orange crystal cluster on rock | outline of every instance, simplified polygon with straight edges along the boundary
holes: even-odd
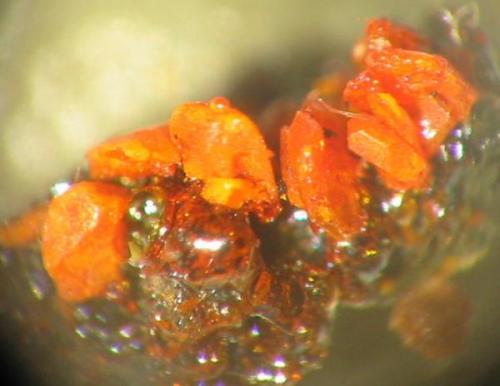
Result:
[[[342,88],[339,84],[339,75],[334,75],[336,89],[325,97],[331,105],[316,97],[322,93],[321,89],[312,92],[290,126],[282,129],[281,146],[281,162],[289,199],[292,204],[306,209],[315,225],[326,230],[334,238],[348,238],[362,231],[367,218],[362,206],[363,190],[359,183],[363,161],[374,166],[387,187],[398,190],[423,189],[428,186],[432,171],[430,161],[451,130],[468,116],[478,94],[460,76],[444,57],[419,51],[425,48],[425,41],[408,28],[393,25],[386,19],[372,21],[368,26],[365,38],[355,48],[355,59],[363,71]],[[350,111],[339,111],[346,106]],[[343,93],[335,98],[334,93]]]
[[[175,385],[294,384],[326,354],[330,321],[337,300],[357,299],[351,268],[380,258],[377,224],[389,223],[380,211],[374,211],[379,199],[368,180],[380,187],[388,191],[424,190],[432,180],[431,160],[451,130],[468,116],[477,95],[445,58],[424,52],[428,43],[412,31],[383,19],[370,22],[364,39],[355,47],[354,60],[362,71],[349,82],[345,75],[333,74],[330,80],[313,90],[288,125],[280,128],[280,172],[287,193],[280,196],[271,160],[273,154],[255,123],[220,96],[206,103],[185,103],[174,110],[168,123],[109,140],[87,152],[89,180],[77,181],[45,206],[0,231],[0,242],[13,247],[35,240],[40,223],[43,263],[61,298],[72,304],[87,304],[101,298],[126,309],[146,332],[145,353],[168,364]]]
[[[420,51],[425,48],[412,31],[400,28],[392,30],[386,20],[375,20],[370,23],[364,41],[366,48],[364,55],[358,59],[364,71],[348,83],[342,96],[350,107],[361,114],[350,119],[348,123],[348,140],[349,148],[364,159],[376,166],[388,186],[401,189],[421,188],[427,185],[430,172],[429,159],[434,156],[449,133],[457,124],[467,118],[471,108],[477,98],[477,94],[461,77],[449,62],[444,57]]]
[[[258,213],[262,218],[271,220],[279,210],[277,189],[270,161],[272,154],[267,148],[258,128],[246,115],[231,107],[225,98],[215,98],[207,103],[188,103],[180,106],[174,111],[168,124],[157,128],[143,130],[121,138],[114,139],[91,150],[88,154],[90,177],[100,179],[110,179],[124,177],[134,179],[154,176],[169,177],[175,173],[176,165],[181,166],[187,177],[203,181],[204,185],[201,195],[210,203],[223,205],[237,209],[247,206],[250,210]],[[268,208],[267,212],[262,208]]]
[[[74,185],[50,204],[42,238],[42,246],[46,267],[59,288],[61,297],[72,302],[104,294],[104,281],[110,282],[120,278],[121,264],[127,258],[126,245],[125,214],[132,195],[129,191],[112,183],[122,177],[135,181],[146,178],[173,177],[179,168],[185,173],[186,180],[198,181],[201,185],[201,191],[197,193],[208,203],[257,214],[262,220],[271,221],[280,210],[278,191],[270,161],[272,154],[267,148],[261,135],[254,123],[242,113],[230,106],[228,101],[222,98],[216,98],[207,103],[190,103],[181,106],[174,111],[169,124],[139,131],[107,142],[94,148],[87,153],[90,178],[103,182],[92,181],[80,182]],[[85,266],[92,267],[91,259],[101,255],[108,256],[106,269],[86,271]],[[183,214],[187,219],[196,208]]]

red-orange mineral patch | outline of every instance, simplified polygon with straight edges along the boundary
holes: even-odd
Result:
[[[282,129],[281,138],[281,154],[282,172],[287,188],[288,198],[293,205],[305,209],[316,226],[323,228],[335,237],[347,237],[360,231],[366,221],[366,216],[361,206],[360,191],[358,182],[359,168],[359,161],[348,151],[345,122],[342,117],[327,112],[321,104],[313,103],[304,110],[298,111],[291,125]]]
[[[122,264],[127,257],[127,239],[125,217],[130,200],[130,195],[128,191],[118,186],[97,182],[79,182],[72,186],[68,191],[52,200],[49,207],[42,235],[42,248],[44,264],[49,274],[53,279],[62,298],[69,301],[82,301],[95,296],[101,296],[111,282],[121,279]]]
[[[183,167],[186,176],[204,181],[203,198],[213,204],[221,204],[236,209],[248,204],[252,210],[264,217],[263,213],[268,209],[275,214],[278,208],[278,190],[276,185],[270,160],[272,153],[267,148],[259,129],[247,116],[231,106],[225,98],[216,98],[207,103],[188,103],[180,106],[173,112],[170,123],[170,133],[182,156]]]
[[[112,179],[124,176],[133,179],[137,179],[142,177],[157,176],[167,177],[172,175],[175,171],[176,164],[180,164],[180,156],[174,144],[171,142],[167,124],[153,128],[140,130],[130,134],[107,141],[102,144],[95,147],[87,153],[87,157],[89,165],[90,177],[96,179]]]
[[[0,225],[0,245],[7,247],[13,248],[27,246],[37,241],[38,241],[46,215],[47,209],[47,204],[43,204],[33,208],[29,211],[12,221],[4,225]]]

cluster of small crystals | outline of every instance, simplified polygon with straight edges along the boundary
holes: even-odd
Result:
[[[488,247],[495,236],[495,226],[483,215],[494,206],[495,198],[485,196],[485,191],[493,191],[491,184],[498,179],[498,170],[487,166],[495,163],[499,136],[490,127],[498,115],[499,72],[493,60],[488,40],[480,28],[478,10],[474,5],[466,5],[454,11],[444,10],[437,15],[434,27],[438,29],[438,46],[454,64],[475,81],[479,88],[490,92],[488,97],[482,96],[473,111],[470,121],[457,125],[441,145],[432,163],[434,178],[429,187],[417,194],[411,190],[404,193],[390,191],[382,186],[373,175],[366,176],[371,199],[368,205],[371,214],[367,233],[374,237],[359,237],[346,244],[337,245],[337,249],[351,257],[342,261],[341,272],[342,301],[347,304],[358,306],[392,299],[409,290],[422,279],[426,281],[428,277],[438,272],[451,273],[470,267],[487,253]]]
[[[467,266],[484,253],[484,246],[476,241],[472,242],[474,228],[478,225],[473,221],[480,213],[464,196],[465,182],[476,169],[475,163],[479,160],[471,134],[471,129],[468,124],[457,127],[443,145],[433,165],[436,176],[431,187],[423,192],[393,192],[382,186],[374,175],[366,175],[371,198],[367,206],[371,216],[366,231],[348,242],[336,243],[333,247],[334,252],[345,257],[339,259],[338,269],[342,303],[356,306],[364,306],[393,299],[412,286],[419,280],[438,270],[449,256],[454,256],[457,265]]]

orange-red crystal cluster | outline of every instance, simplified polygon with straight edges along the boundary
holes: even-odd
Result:
[[[144,129],[123,137],[113,139],[90,150],[87,155],[91,180],[77,182],[66,192],[55,198],[49,206],[42,237],[42,249],[46,268],[58,286],[61,298],[71,301],[80,301],[103,294],[107,284],[120,279],[123,263],[128,259],[126,221],[127,211],[135,191],[118,185],[116,181],[123,177],[136,182],[146,178],[174,178],[175,173],[182,170],[186,180],[200,182],[201,190],[197,193],[207,204],[238,210],[243,214],[255,213],[262,220],[269,221],[274,218],[280,209],[277,187],[270,162],[271,153],[267,148],[257,127],[247,116],[230,106],[228,101],[222,98],[216,98],[207,103],[189,103],[176,108],[168,124],[149,129]],[[194,206],[183,213],[182,217],[187,219],[197,211],[198,207]],[[185,270],[195,269],[198,262]],[[168,210],[165,215],[172,216]],[[214,210],[212,217],[217,218]]]
[[[430,162],[449,133],[459,123],[466,119],[477,97],[475,90],[465,82],[449,62],[441,56],[422,52],[426,47],[426,42],[409,29],[393,25],[386,19],[370,21],[364,38],[354,49],[354,58],[362,71],[342,88],[338,75],[334,75],[335,92],[342,94],[340,98],[324,95],[329,104],[316,97],[323,92],[312,93],[289,127],[283,129],[281,139],[281,151],[283,174],[291,204],[307,209],[313,223],[335,237],[348,237],[361,232],[368,216],[362,208],[363,189],[359,182],[363,162],[374,166],[386,186],[396,190],[421,189],[428,187],[432,172]]]
[[[223,98],[215,98],[206,103],[187,103],[175,109],[168,123],[110,140],[90,150],[87,155],[90,179],[76,182],[44,208],[0,233],[1,243],[14,246],[28,241],[43,216],[42,247],[44,265],[56,286],[60,297],[71,303],[82,303],[105,296],[126,306],[131,314],[140,316],[150,335],[146,349],[147,354],[165,361],[176,370],[176,384],[230,384],[293,384],[326,353],[329,321],[343,280],[336,265],[345,258],[335,246],[364,234],[374,215],[367,205],[374,200],[364,178],[373,169],[388,190],[425,190],[432,179],[431,161],[450,131],[468,116],[477,95],[446,59],[427,52],[427,42],[412,31],[383,19],[370,22],[363,40],[356,45],[353,55],[360,72],[351,80],[337,74],[332,75],[333,88],[316,87],[288,125],[280,129],[280,171],[273,170],[272,155],[257,125]],[[287,195],[280,196],[276,174],[282,178]],[[18,224],[36,224],[27,229]]]

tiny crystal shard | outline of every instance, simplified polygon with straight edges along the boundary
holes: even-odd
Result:
[[[44,224],[47,212],[47,204],[43,204],[33,208],[29,211],[13,221],[4,225],[0,225],[0,245],[12,248],[21,247],[36,243],[40,238],[43,225]]]
[[[365,40],[369,46],[370,44],[375,45],[371,49],[379,49],[379,47],[375,44],[380,41],[386,41],[390,46],[410,50],[421,50],[427,44],[426,40],[415,31],[405,26],[397,25],[387,19],[382,18],[372,20],[369,22],[365,30]]]

